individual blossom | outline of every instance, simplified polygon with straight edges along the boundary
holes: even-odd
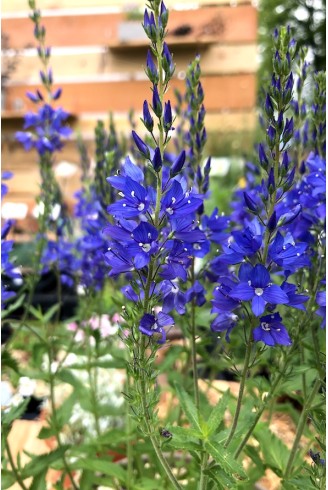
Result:
[[[174,325],[174,321],[172,317],[160,311],[157,316],[148,313],[144,314],[140,321],[139,326],[139,331],[144,334],[150,337],[154,335],[159,334],[158,343],[163,344],[166,342],[166,334],[165,327],[171,327]]]
[[[252,312],[257,316],[261,315],[264,311],[267,303],[278,304],[288,304],[288,296],[280,287],[272,283],[268,270],[262,264],[258,264],[254,267],[250,266],[247,272],[242,274],[242,280],[233,290],[230,294],[231,298],[241,301],[251,301]]]
[[[269,346],[282,345],[286,345],[288,346],[292,344],[292,342],[287,331],[285,327],[282,323],[282,319],[279,313],[272,313],[272,314],[260,317],[260,325],[253,330],[253,337],[256,342],[261,341],[265,344]]]

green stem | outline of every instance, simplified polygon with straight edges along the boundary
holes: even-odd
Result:
[[[305,366],[305,358],[304,347],[301,341],[299,348],[300,354],[300,356],[301,366]],[[303,397],[306,398],[307,394],[306,378],[306,374],[304,371],[302,374],[302,383]],[[311,326],[312,327],[312,323]],[[312,328],[310,329],[312,330]]]
[[[132,489],[134,484],[133,463],[133,448],[131,439],[131,435],[132,429],[131,424],[130,407],[128,403],[126,403],[126,425],[127,447],[126,445],[127,453],[127,477],[126,486],[128,490]],[[131,382],[129,373],[127,370],[126,384],[128,393],[130,390]]]
[[[51,363],[52,355],[51,351],[52,347],[50,345],[49,348],[48,354],[49,360],[49,370],[48,375],[49,373],[50,396],[51,408],[53,422],[55,430],[55,435],[58,447],[58,448],[62,448],[62,445],[60,437],[60,428],[58,423],[56,407],[55,401],[54,384],[54,376],[51,370]],[[79,490],[79,488],[76,484],[70,470],[65,454],[63,452],[62,458],[63,464],[71,483],[74,490]]]
[[[16,478],[16,483],[18,483],[22,489],[23,490],[28,490],[24,483],[24,482],[14,462],[13,456],[11,452],[11,451],[7,437],[6,436],[5,443],[5,447],[7,455],[12,471],[14,474]]]
[[[195,404],[198,410],[199,410],[200,401],[199,396],[198,378],[197,363],[196,335],[195,309],[195,298],[193,298],[191,306],[191,340],[192,362],[193,380],[194,392],[194,396]],[[191,278],[192,286],[195,282],[194,257],[191,265]]]
[[[251,355],[253,343],[251,339],[252,329],[250,331],[250,337],[246,345],[246,349],[244,367],[242,373],[238,397],[236,410],[233,421],[228,438],[224,445],[225,449],[228,447],[233,437],[236,430],[241,409],[243,396],[249,367],[249,363]]]
[[[240,454],[248,441],[262,415],[268,404],[272,400],[275,393],[283,377],[288,366],[288,362],[290,355],[287,356],[283,367],[272,386],[266,398],[261,407],[260,407],[252,424],[235,452],[234,457],[237,458]]]
[[[275,185],[277,185],[279,173],[280,152],[279,149],[279,141],[276,145],[275,150],[274,174],[275,181]],[[264,239],[263,263],[264,266],[267,260],[269,244],[270,243],[271,233],[267,227],[266,227]],[[268,222],[272,215],[273,215],[276,202],[277,190],[276,187],[274,191],[270,198],[270,205],[267,217]]]
[[[297,430],[292,449],[291,450],[284,475],[284,479],[287,480],[291,473],[294,461],[296,455],[299,450],[299,443],[304,430],[305,425],[308,417],[308,413],[311,408],[312,403],[320,387],[321,383],[321,379],[317,379],[308,398],[307,399],[304,404],[297,428]]]
[[[204,473],[205,470],[207,466],[208,459],[208,455],[205,451],[202,456],[201,462],[200,475],[200,479],[199,481],[197,490],[205,490],[207,485],[207,477]]]
[[[162,467],[170,481],[175,489],[181,490],[181,487],[173,474],[169,465],[160,447],[157,436],[156,436],[152,427],[151,420],[151,416],[147,404],[146,374],[144,369],[142,369],[140,375],[141,375],[140,384],[141,391],[140,389],[142,408],[143,408],[144,422],[146,427],[147,433],[151,441],[153,448]],[[141,352],[141,356],[144,356],[145,350],[145,339],[146,338],[142,337]]]

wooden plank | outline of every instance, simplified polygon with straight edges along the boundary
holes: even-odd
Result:
[[[133,74],[139,78],[144,74],[143,67],[145,63],[146,49],[138,50],[133,57],[126,51],[118,53],[99,47],[95,47],[82,52],[73,48],[53,50],[51,61],[51,66],[57,83],[65,82],[65,79],[84,77],[114,73]],[[175,51],[174,58],[177,73],[185,72],[189,63],[198,53],[201,57],[201,67],[203,75],[254,73],[257,69],[257,48],[256,44],[244,45],[223,45],[216,44],[202,49],[193,48]],[[11,82],[18,83],[39,83],[40,60],[35,54],[33,57],[34,50],[28,50],[20,55],[20,59],[16,69],[11,78]]]
[[[205,7],[197,10],[171,11],[169,25],[169,34],[172,35],[177,28],[188,25],[191,30],[189,37],[193,39],[201,39],[205,36],[211,37],[213,42],[232,43],[256,43],[257,31],[257,15],[255,7],[248,5],[241,5],[234,8],[228,6],[216,7]],[[107,13],[95,14],[91,13],[87,15],[65,15],[44,17],[43,22],[47,31],[47,44],[51,46],[108,45],[119,42],[119,24],[127,20],[126,14],[121,13],[105,14]],[[10,47],[20,49],[35,45],[35,41],[32,32],[32,22],[27,18],[2,18],[2,32],[9,36]],[[181,36],[174,36],[182,40]]]
[[[145,0],[80,0],[40,0],[37,4],[39,8],[43,10],[48,9],[52,10],[65,9],[72,9],[87,8],[92,5],[93,8],[106,7],[110,7],[120,9],[124,11],[130,11],[138,9],[143,9],[145,5]],[[191,5],[229,5],[233,3],[229,0],[197,0],[196,2],[189,0],[165,0],[165,5],[169,8],[178,8],[180,9],[187,8]],[[14,14],[20,11],[27,11],[27,0],[3,0],[2,2],[1,9],[2,13],[10,13]],[[233,4],[246,4],[251,3],[251,0],[234,0]]]
[[[59,104],[68,111],[75,114],[83,112],[108,111],[129,111],[131,108],[140,111],[145,98],[151,99],[150,82],[142,80],[122,81],[113,82],[106,80],[60,84],[64,90]],[[228,109],[238,110],[245,109],[250,109],[255,106],[256,78],[255,74],[242,74],[244,75],[211,76],[203,77],[202,82],[205,94],[204,104],[208,111],[218,111]],[[6,91],[6,110],[15,110],[19,104],[22,110],[34,110],[34,105],[24,96],[27,90],[43,89],[39,86],[31,85],[21,85],[17,86],[9,86]],[[185,81],[177,79],[171,81],[171,90],[167,98],[174,99],[172,88],[177,88],[181,91],[185,91]]]

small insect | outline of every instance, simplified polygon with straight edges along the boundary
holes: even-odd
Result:
[[[172,433],[170,433],[167,429],[163,428],[160,431],[161,436],[166,438],[170,438],[172,437]]]

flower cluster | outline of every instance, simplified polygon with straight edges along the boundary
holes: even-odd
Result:
[[[304,177],[304,170],[296,174],[296,166],[290,157],[289,144],[293,136],[293,117],[284,116],[292,103],[294,79],[291,68],[295,53],[295,43],[288,28],[275,32],[274,39],[275,47],[274,72],[265,103],[265,115],[267,127],[266,143],[260,143],[258,147],[259,168],[250,163],[246,165],[246,188],[237,191],[230,222],[234,224],[227,239],[221,243],[220,253],[211,263],[212,274],[217,273],[217,285],[214,291],[213,307],[212,312],[218,314],[212,323],[212,330],[217,331],[227,330],[227,335],[240,319],[253,318],[253,339],[271,346],[278,344],[291,345],[291,339],[276,308],[280,305],[304,310],[308,296],[298,292],[298,274],[308,269],[311,264],[311,253],[309,245],[315,238],[313,228],[324,219],[324,205],[325,161],[317,154],[310,154],[303,166],[311,171]],[[256,175],[265,175],[259,185],[256,180]],[[222,265],[229,266],[228,274],[222,270]]]
[[[6,239],[13,225],[13,220],[9,219],[4,222],[1,229],[1,309],[5,309],[5,304],[8,300],[13,298],[17,294],[13,291],[10,291],[6,286],[6,280],[10,280],[21,279],[21,273],[13,263],[11,259],[11,253],[15,241]],[[1,201],[8,192],[8,187],[5,183],[1,182]],[[3,172],[1,176],[1,180],[9,180],[14,175],[10,172]]]

